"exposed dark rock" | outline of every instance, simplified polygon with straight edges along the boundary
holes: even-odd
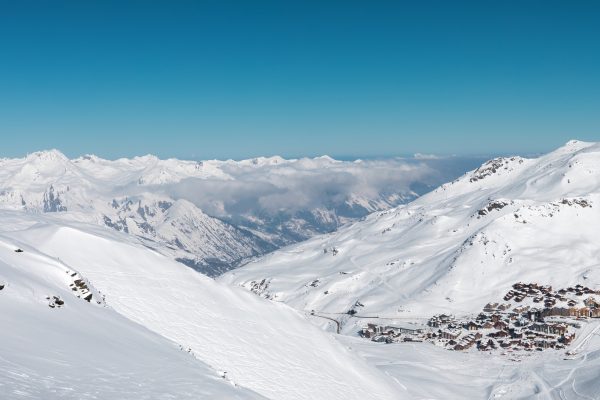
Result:
[[[51,185],[48,190],[44,193],[43,204],[43,208],[44,212],[62,212],[67,211],[67,207],[62,204],[62,201],[58,192],[56,194],[53,186]]]

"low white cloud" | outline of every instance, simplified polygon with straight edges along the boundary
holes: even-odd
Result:
[[[439,159],[440,157],[434,154],[427,154],[419,153],[415,153],[414,156],[415,159],[421,159],[419,160],[428,159]]]
[[[319,208],[336,208],[350,198],[365,200],[364,204],[397,194],[410,196],[416,192],[420,194],[432,187],[454,178],[463,167],[447,167],[456,164],[452,159],[441,160],[429,158],[374,160],[362,160],[358,162],[349,162],[337,161],[327,158],[317,158],[282,162],[274,165],[233,164],[220,166],[224,172],[235,179],[210,179],[189,178],[177,183],[164,186],[165,193],[173,197],[189,200],[210,215],[229,218],[241,215],[252,215],[302,212]]]

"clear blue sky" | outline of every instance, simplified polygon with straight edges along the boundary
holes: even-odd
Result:
[[[466,154],[547,151],[572,138],[600,141],[600,2],[591,1],[362,1],[102,1],[0,1],[0,156],[16,156],[44,148],[58,148],[71,157],[90,152],[108,158],[153,153],[162,157],[237,158],[277,154],[285,156],[328,154],[335,156],[384,156],[417,152]]]

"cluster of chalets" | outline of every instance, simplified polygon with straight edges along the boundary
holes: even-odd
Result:
[[[578,321],[590,318],[600,318],[600,301],[594,296],[600,293],[582,285],[578,285],[554,291],[551,286],[534,283],[515,283],[504,297],[504,303],[488,303],[480,314],[469,320],[457,320],[453,316],[444,314],[436,315],[429,319],[426,328],[407,328],[369,324],[359,332],[361,336],[374,341],[387,343],[413,341],[428,341],[452,350],[460,351],[475,348],[481,351],[492,351],[498,349],[509,351],[521,350],[526,351],[552,349],[562,349],[571,344],[575,337],[575,329],[582,327]]]

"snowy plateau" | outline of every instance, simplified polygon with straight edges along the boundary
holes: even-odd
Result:
[[[35,153],[23,159],[0,160],[0,316],[0,399],[25,399],[595,399],[600,398],[600,318],[596,318],[594,301],[600,301],[600,144],[572,141],[555,151],[537,158],[508,157],[495,159],[417,198],[446,173],[438,164],[397,162],[395,174],[378,162],[348,163],[325,158],[296,160],[270,159],[195,163],[146,157],[108,161],[92,156],[70,160],[57,151]],[[532,348],[514,346],[506,337],[509,327],[523,336],[519,343],[534,343]],[[328,187],[351,187],[316,202],[317,194]],[[283,183],[301,188],[312,177],[320,183],[309,190],[292,190]],[[241,195],[250,192],[269,193],[267,197]],[[295,197],[295,207],[278,212]],[[576,314],[559,314],[561,310],[576,310]],[[210,270],[215,279],[197,272]]]

